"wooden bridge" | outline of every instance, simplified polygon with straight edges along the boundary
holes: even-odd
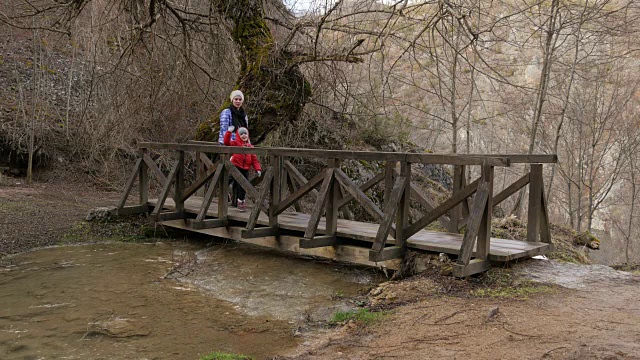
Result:
[[[284,250],[353,262],[397,268],[408,248],[457,255],[453,275],[461,277],[488,270],[492,262],[504,262],[546,253],[552,250],[547,208],[543,191],[543,164],[557,162],[556,155],[449,155],[405,153],[342,151],[281,148],[250,148],[228,147],[201,142],[183,143],[141,143],[138,157],[116,210],[117,215],[147,213],[163,225]],[[492,208],[527,185],[529,186],[527,225],[527,241],[520,241],[491,238]],[[412,164],[454,165],[453,190],[449,198],[436,205],[425,196],[412,178]],[[253,153],[261,156],[265,170],[262,177],[248,182],[229,160],[232,153]],[[383,163],[378,174],[358,186],[341,168],[342,162],[348,159]],[[510,167],[514,164],[526,164],[530,171],[498,193],[494,195],[494,167]],[[239,212],[226,201],[229,190],[229,176],[235,177],[255,205],[246,212]],[[368,223],[339,218],[339,210],[353,201],[361,206],[377,223]],[[318,174],[308,179],[293,165],[300,157],[327,164]],[[167,176],[160,170],[151,156],[156,151],[174,151],[176,159]],[[377,184],[384,187],[384,201],[380,208],[366,193]],[[408,221],[411,201],[427,211],[416,222]],[[161,190],[157,198],[149,199],[149,173],[161,184]],[[137,178],[139,189],[139,199],[136,205],[124,206]],[[468,185],[465,180],[465,167],[473,167],[480,176]],[[315,199],[309,212],[303,212],[300,200],[307,195]],[[437,220],[449,233],[424,230],[426,226]],[[185,155],[194,156],[196,169],[186,168]],[[187,171],[195,172],[195,180],[187,184]],[[465,227],[464,235],[458,233]]]

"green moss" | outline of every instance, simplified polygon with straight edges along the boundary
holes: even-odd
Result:
[[[330,323],[334,324],[338,324],[347,322],[352,320],[359,323],[367,325],[379,320],[387,314],[380,312],[370,312],[369,309],[362,308],[356,311],[336,312],[331,319]]]
[[[237,354],[218,352],[217,351],[202,356],[201,355],[200,360],[251,360],[252,358],[248,356]]]

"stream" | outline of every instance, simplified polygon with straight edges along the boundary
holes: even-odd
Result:
[[[197,359],[202,355],[215,351],[243,354],[258,359],[293,353],[304,340],[303,323],[327,320],[336,312],[354,308],[344,299],[381,282],[381,276],[373,270],[297,257],[236,243],[216,243],[207,246],[190,243],[125,244],[119,243],[47,248],[6,258],[0,261],[0,359]]]

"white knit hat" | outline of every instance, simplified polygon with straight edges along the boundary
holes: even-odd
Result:
[[[239,90],[235,90],[231,92],[230,97],[230,99],[232,102],[235,97],[240,97],[244,102],[244,97],[243,93]]]
[[[245,127],[240,127],[238,130],[238,134],[241,135],[244,133],[246,133],[248,136],[248,129]]]

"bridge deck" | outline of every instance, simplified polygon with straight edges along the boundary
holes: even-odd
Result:
[[[495,238],[491,238],[489,256],[489,261],[505,262],[521,258],[544,254],[552,250],[551,244],[540,242],[528,242]],[[408,248],[458,255],[462,244],[463,235],[448,233],[422,230],[408,239],[407,244]],[[337,227],[337,236],[352,239],[374,243],[379,224],[375,224],[339,219]],[[304,233],[311,215],[297,212],[284,212],[278,216],[279,228]],[[197,230],[197,232],[255,243],[249,239],[241,239],[239,234],[211,229]],[[185,212],[195,214],[199,212],[202,201],[201,197],[193,196],[185,201]],[[229,220],[247,223],[251,211],[240,212],[229,206],[228,215]],[[217,199],[214,198],[206,215],[217,218]],[[164,221],[165,225],[186,229],[182,220],[176,221]],[[262,212],[257,223],[268,227],[268,217]],[[163,207],[174,211],[175,207],[173,200],[168,198]],[[325,229],[325,220],[323,216],[318,226],[318,232],[323,233]],[[150,199],[148,205],[155,206],[157,199]],[[387,244],[394,244],[394,239],[389,237]],[[300,252],[297,246],[289,250]],[[262,243],[263,246],[278,247],[273,245]]]

